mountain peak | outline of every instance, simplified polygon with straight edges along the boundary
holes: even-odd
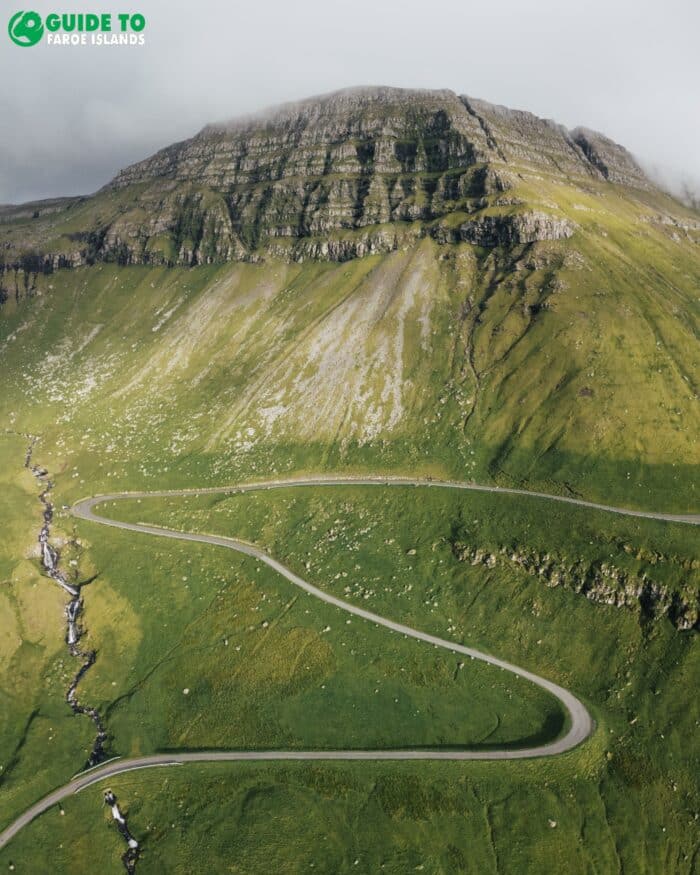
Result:
[[[369,173],[372,169],[384,173],[455,171],[479,163],[507,165],[515,170],[535,167],[561,175],[602,179],[639,188],[648,188],[650,183],[632,156],[622,147],[598,133],[580,127],[571,132],[554,121],[445,90],[406,89],[384,86],[366,86],[349,88],[269,108],[262,112],[208,125],[193,138],[162,150],[148,159],[124,169],[109,185],[116,188],[157,177],[209,181],[218,191],[260,180],[271,182],[290,176],[321,176],[339,172]]]
[[[434,104],[457,101],[458,97],[456,93],[447,89],[413,89],[379,85],[366,85],[349,87],[271,106],[258,112],[232,118],[222,123],[209,125],[206,129],[237,129],[261,122],[282,123],[299,116],[316,117],[323,115],[346,114],[378,107],[401,106],[407,107],[412,103]]]
[[[337,91],[206,127],[190,139],[172,145],[120,172],[101,192],[85,200],[77,221],[74,213],[59,240],[52,238],[60,224],[61,204],[52,221],[34,223],[21,239],[22,249],[17,253],[11,238],[4,244],[8,261],[27,251],[27,239],[43,264],[48,257],[51,266],[74,265],[99,260],[156,264],[194,264],[279,257],[289,260],[322,259],[341,260],[411,245],[417,238],[429,236],[443,243],[464,241],[486,247],[569,238],[579,220],[560,208],[547,191],[603,192],[612,182],[636,197],[653,187],[630,154],[602,135],[580,127],[571,132],[558,123],[450,91],[366,86]],[[47,211],[39,207],[31,216],[40,219]]]

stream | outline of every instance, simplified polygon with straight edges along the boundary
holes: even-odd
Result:
[[[95,663],[96,655],[95,650],[81,650],[80,640],[84,632],[80,619],[83,607],[82,584],[71,583],[59,567],[60,556],[57,550],[50,544],[51,526],[54,514],[54,507],[50,497],[53,484],[46,469],[33,463],[33,451],[37,438],[33,437],[28,447],[24,465],[35,477],[41,488],[39,499],[43,506],[43,520],[38,539],[40,547],[41,563],[45,574],[63,589],[70,597],[65,613],[67,623],[66,642],[71,656],[83,661],[68,688],[65,698],[74,713],[90,717],[96,728],[96,736],[87,763],[88,767],[98,764],[105,758],[104,746],[107,739],[107,730],[97,709],[81,704],[77,697],[77,686],[87,671]]]
[[[119,806],[116,796],[111,789],[107,789],[104,795],[104,803],[110,807],[113,819],[116,823],[119,831],[127,844],[127,850],[122,856],[122,860],[127,871],[131,875],[135,872],[136,865],[139,854],[139,844],[129,830],[126,818]]]
[[[72,657],[82,661],[66,692],[65,699],[74,714],[87,716],[95,723],[96,735],[85,768],[96,766],[105,759],[105,745],[108,736],[105,725],[97,709],[80,703],[77,696],[77,688],[81,680],[96,660],[96,650],[83,650],[79,643],[86,630],[80,621],[84,604],[82,589],[90,580],[83,583],[71,582],[59,566],[60,553],[50,542],[54,510],[51,494],[54,485],[47,470],[33,461],[33,453],[38,437],[29,435],[30,439],[25,458],[25,467],[33,474],[41,489],[39,497],[43,507],[43,520],[38,538],[42,568],[47,576],[63,589],[71,597],[65,608],[66,625],[66,643]],[[139,844],[130,832],[125,818],[112,791],[105,792],[105,803],[110,805],[114,821],[127,844],[127,849],[121,857],[127,872],[133,875],[139,855]]]

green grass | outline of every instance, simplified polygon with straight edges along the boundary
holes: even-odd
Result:
[[[687,871],[693,840],[669,819],[666,833],[660,823],[650,824],[645,813],[636,819],[628,844],[617,839],[632,813],[615,784],[602,782],[610,798],[603,806],[595,781],[567,770],[524,764],[493,765],[357,764],[353,765],[197,766],[132,774],[113,779],[110,785],[121,798],[128,799],[131,820],[145,824],[141,870],[148,873],[265,872],[373,873],[377,872],[478,873],[548,872],[554,861],[565,859],[567,873],[616,872],[622,859],[634,872]],[[119,872],[117,833],[100,810],[101,790],[92,788],[64,803],[65,817],[53,811],[19,837],[14,849],[1,852],[0,860],[32,865],[41,860],[38,847],[50,851],[57,870]],[[76,821],[90,828],[72,841]],[[90,845],[86,834],[100,838]],[[645,792],[645,802],[658,803]]]
[[[645,575],[692,600],[699,587],[694,528],[688,525],[614,514],[531,497],[456,490],[437,486],[377,487],[340,486],[274,488],[244,493],[190,495],[138,500],[130,499],[98,505],[98,513],[133,522],[152,522],[184,530],[194,529],[220,534],[233,534],[293,560],[299,573],[316,566],[318,559],[335,563],[321,568],[323,573],[334,578],[349,553],[354,553],[370,569],[352,572],[349,596],[361,577],[370,580],[434,577],[436,563],[450,566],[454,561],[453,548],[463,544],[493,554],[500,563],[509,565],[509,553],[522,550],[528,554],[555,556],[563,567],[578,561],[584,567],[617,567],[633,580]],[[384,517],[400,522],[409,510],[406,532],[401,525],[390,533],[382,522]],[[377,592],[395,593],[400,587],[390,585]],[[442,577],[449,571],[437,569]],[[313,514],[323,515],[311,522]],[[348,583],[344,576],[338,584]]]
[[[646,509],[697,512],[698,258],[692,235],[662,218],[693,219],[669,199],[601,184],[572,184],[523,174],[512,193],[528,208],[566,217],[577,225],[572,239],[494,251],[427,240],[392,253],[339,264],[226,264],[188,270],[104,265],[40,276],[30,297],[11,298],[0,310],[0,419],[7,431],[40,434],[34,457],[52,473],[57,508],[88,494],[135,489],[208,486],[303,472],[397,472],[515,485]],[[321,489],[116,507],[114,513],[254,539],[316,584],[410,625],[475,645],[558,681],[584,699],[599,722],[595,737],[579,750],[550,762],[451,766],[214,766],[126,776],[115,781],[145,842],[144,871],[307,871],[313,861],[318,871],[542,872],[561,859],[572,872],[692,873],[698,770],[697,637],[636,609],[595,604],[566,585],[554,586],[506,561],[511,549],[547,554],[559,565],[600,569],[606,563],[635,579],[642,574],[679,598],[697,600],[697,544],[694,529],[606,515],[524,499],[423,490]],[[80,685],[81,699],[100,705],[118,753],[193,747],[515,744],[557,729],[557,707],[536,690],[479,664],[458,669],[454,658],[372,628],[300,594],[253,561],[200,545],[169,544],[76,521],[59,511],[53,528],[65,568],[95,580],[86,590],[86,645],[98,649],[98,661]],[[65,653],[62,592],[42,576],[34,553],[41,512],[35,483],[22,467],[26,440],[8,433],[0,439],[3,528],[0,538],[0,820],[4,822],[82,767],[92,731],[89,720],[72,717],[62,698],[75,666]],[[96,788],[66,802],[66,816],[50,811],[0,854],[35,873],[50,858],[54,871],[117,871],[119,837],[104,825]],[[112,192],[36,221],[4,225],[14,246],[49,239],[59,251],[68,236],[128,211],[149,209],[141,188]],[[495,554],[495,568],[458,560],[459,544]]]
[[[316,585],[398,621],[490,651],[560,682],[593,703],[613,704],[621,724],[636,717],[660,733],[676,734],[671,730],[678,717],[672,685],[654,686],[671,664],[683,678],[697,659],[694,633],[678,634],[666,618],[647,623],[640,611],[597,604],[565,587],[549,588],[541,578],[504,564],[491,569],[458,560],[451,547],[456,534],[482,549],[544,548],[591,561],[604,560],[624,567],[631,574],[651,571],[671,588],[691,582],[697,592],[697,572],[686,570],[694,555],[693,530],[686,526],[622,517],[518,497],[447,491],[433,488],[325,487],[265,491],[242,495],[160,499],[114,503],[103,508],[108,515],[191,530],[238,536],[258,543]],[[684,719],[698,719],[692,708]],[[149,542],[149,537],[123,533]],[[688,708],[682,697],[678,707]]]
[[[109,515],[252,538],[318,585],[393,618],[494,652],[566,685],[589,704],[598,724],[592,741],[562,757],[526,762],[479,764],[212,765],[130,774],[108,781],[128,806],[132,828],[144,841],[144,872],[266,871],[343,871],[539,872],[566,856],[568,872],[692,872],[694,816],[698,803],[696,725],[700,715],[685,694],[698,670],[697,637],[675,631],[666,619],[645,625],[634,611],[597,605],[563,588],[550,589],[528,574],[468,565],[454,557],[449,540],[469,524],[474,543],[496,544],[505,537],[537,548],[542,540],[592,559],[613,549],[615,560],[643,567],[647,550],[659,555],[672,583],[674,567],[688,552],[687,528],[537,503],[537,510],[516,498],[425,489],[330,487],[109,505]],[[116,750],[128,755],[157,746],[190,746],[194,737],[216,746],[223,724],[230,737],[256,744],[359,743],[374,731],[365,719],[382,721],[384,741],[440,731],[459,715],[458,738],[480,715],[453,711],[455,683],[483,696],[483,688],[468,677],[479,667],[470,662],[456,683],[453,662],[429,651],[427,667],[416,642],[404,643],[356,621],[343,629],[343,615],[304,596],[263,632],[260,625],[296,597],[290,585],[226,551],[203,545],[163,544],[156,539],[79,522],[79,537],[104,573],[88,596],[88,623],[102,646],[97,665],[84,684],[92,699],[117,697],[108,713]],[[96,787],[65,803],[66,816],[51,812],[26,829],[0,859],[32,861],[35,845],[56,850],[56,871],[83,871],[104,860],[104,871],[116,870],[113,829],[102,822],[100,790]],[[305,627],[324,648],[310,695],[286,685],[290,649],[284,619],[296,630]],[[423,683],[434,698],[428,725],[388,722],[408,696],[415,703]],[[232,655],[234,644],[256,655],[243,672]],[[97,851],[76,836],[87,822],[100,841]],[[368,665],[379,683],[380,695],[362,683]],[[352,634],[358,633],[357,652],[342,672]],[[295,700],[304,704],[297,723],[289,722]],[[128,616],[140,618],[137,647]],[[116,595],[123,605],[112,617],[108,606]],[[210,724],[206,708],[220,708]]]
[[[83,684],[85,698],[101,707],[109,720],[113,752],[143,753],[155,750],[198,748],[320,748],[418,746],[510,746],[556,734],[563,721],[557,704],[531,685],[479,663],[462,670],[456,657],[372,626],[296,591],[264,565],[207,546],[161,545],[120,532],[95,533],[89,524],[79,525],[82,541],[92,534],[91,556],[102,569],[101,580],[93,586],[86,617],[93,639],[100,642],[100,660]]]
[[[54,583],[40,574],[37,546],[37,538],[41,522],[41,507],[34,478],[23,468],[28,439],[20,435],[4,434],[0,436],[0,487],[3,497],[3,515],[0,548],[0,821],[4,823],[84,765],[90,746],[91,730],[87,722],[74,717],[64,700],[65,692],[79,665],[69,657],[64,641],[65,625],[63,614],[66,597]]]
[[[12,299],[0,310],[0,339],[6,379],[0,413],[12,427],[42,434],[42,450],[66,499],[113,487],[208,484],[295,470],[384,470],[423,471],[569,493],[635,507],[688,511],[696,509],[697,432],[700,427],[695,399],[698,267],[691,253],[658,230],[646,205],[549,185],[538,196],[557,199],[582,227],[573,238],[505,252],[423,242],[409,250],[340,264],[233,264],[187,269],[99,266],[40,277],[37,296],[16,305]],[[605,218],[607,238],[591,224],[600,211]]]

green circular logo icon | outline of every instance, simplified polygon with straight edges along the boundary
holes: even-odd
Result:
[[[19,11],[13,15],[10,19],[8,27],[8,32],[11,40],[17,45],[23,47],[27,47],[35,45],[41,38],[44,32],[44,28],[40,14],[33,11]]]

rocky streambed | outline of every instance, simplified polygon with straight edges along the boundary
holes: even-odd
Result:
[[[72,657],[82,661],[66,692],[65,698],[74,713],[89,717],[95,726],[96,734],[86,767],[92,767],[105,760],[105,745],[108,737],[106,727],[98,710],[88,705],[81,704],[77,695],[78,685],[86,673],[96,661],[96,650],[81,648],[80,642],[85,633],[81,620],[84,604],[82,590],[91,580],[81,583],[69,579],[60,567],[60,552],[51,543],[51,528],[54,516],[54,507],[51,497],[53,484],[46,469],[34,462],[33,455],[37,437],[31,435],[25,458],[25,467],[33,474],[41,489],[39,497],[43,507],[43,519],[38,538],[41,563],[45,574],[66,592],[70,598],[65,608],[66,628],[66,643]],[[113,817],[127,844],[127,850],[121,857],[128,873],[134,873],[139,854],[139,844],[130,832],[125,818],[112,792],[108,790],[105,795],[105,803],[110,805]]]
[[[121,809],[119,805],[116,796],[109,788],[104,795],[104,803],[110,807],[113,819],[116,824],[119,831],[127,844],[127,849],[122,856],[122,860],[128,873],[134,873],[138,859],[140,850],[138,842],[131,833],[128,827],[126,816]]]
[[[46,575],[64,590],[71,597],[65,608],[66,625],[66,642],[72,657],[81,660],[81,664],[66,692],[66,700],[74,713],[87,716],[93,721],[96,729],[96,736],[86,765],[92,766],[102,761],[105,755],[104,749],[108,733],[97,709],[80,703],[77,697],[77,688],[80,681],[88,670],[95,662],[96,656],[95,650],[83,650],[80,645],[80,641],[85,631],[80,622],[83,606],[82,588],[86,585],[70,581],[66,575],[59,567],[60,555],[58,551],[50,542],[54,508],[51,498],[52,482],[46,469],[33,462],[33,454],[36,438],[32,438],[27,450],[25,466],[33,474],[41,488],[39,499],[43,506],[43,521],[38,537],[42,567]]]

